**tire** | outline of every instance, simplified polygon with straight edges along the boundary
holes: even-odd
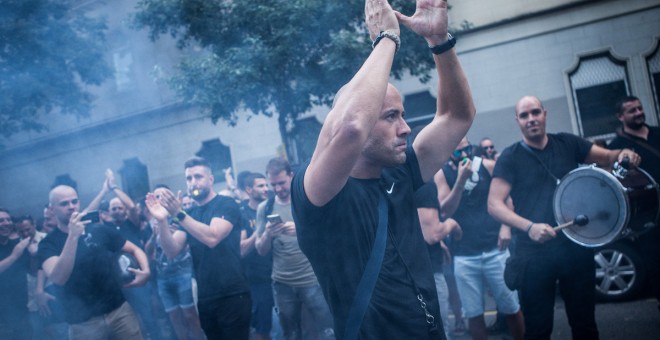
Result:
[[[613,243],[597,249],[594,255],[596,267],[596,284],[595,291],[597,301],[610,302],[629,300],[637,296],[643,288],[646,278],[646,274],[643,259],[634,248],[624,243]]]

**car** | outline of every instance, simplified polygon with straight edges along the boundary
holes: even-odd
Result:
[[[610,302],[627,301],[639,297],[650,286],[647,281],[647,271],[641,254],[635,240],[630,238],[624,238],[595,249],[594,259],[596,266],[595,277],[596,275],[596,284],[595,291],[597,301],[606,302]]]

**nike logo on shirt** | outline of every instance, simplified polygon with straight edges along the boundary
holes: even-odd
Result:
[[[390,189],[385,191],[388,192],[386,193],[390,194],[394,191],[393,190],[395,183],[392,183],[392,185]]]

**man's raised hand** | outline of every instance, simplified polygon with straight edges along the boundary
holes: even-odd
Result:
[[[82,212],[74,212],[71,217],[69,222],[68,227],[69,234],[76,237],[85,234],[85,228],[87,224],[92,222],[88,220],[84,221],[81,221],[82,217],[83,217],[87,214],[87,210]]]
[[[374,40],[381,31],[390,31],[400,36],[399,22],[398,22],[394,12],[387,0],[365,0],[365,21],[369,30],[371,40]]]
[[[406,16],[399,12],[394,12],[400,23],[407,27],[417,34],[425,38],[430,46],[435,46],[441,44],[447,40],[448,26],[448,8],[446,0],[418,0],[416,3],[416,12],[410,17]]]
[[[151,215],[158,220],[166,220],[169,215],[168,210],[163,207],[153,193],[148,193],[145,202],[148,209]]]

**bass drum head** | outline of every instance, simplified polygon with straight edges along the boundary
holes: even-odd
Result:
[[[585,226],[572,226],[562,230],[567,237],[576,243],[588,247],[599,247],[617,239],[628,222],[628,199],[625,194],[625,190],[618,180],[612,175],[601,169],[590,166],[576,169],[565,176],[555,191],[553,205],[555,217],[558,224],[571,221],[578,215],[586,215],[590,221]]]

